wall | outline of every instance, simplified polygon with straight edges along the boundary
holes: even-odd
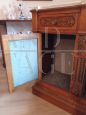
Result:
[[[34,7],[35,5],[35,7],[39,5],[39,6],[44,7],[52,6],[53,5],[66,4],[76,3],[80,3],[82,1],[80,0],[72,0],[72,2],[68,0],[51,0],[53,1],[48,2],[50,1],[44,1],[38,2],[40,1],[33,2],[35,1],[31,2],[27,2],[29,5]]]
[[[6,24],[7,30],[7,34],[10,34],[8,35],[13,34],[17,34],[21,33],[26,34],[32,30],[32,26],[31,22],[27,23],[29,22],[7,22]]]
[[[33,0],[35,1],[24,1],[23,3],[27,5],[29,9],[30,8],[33,8],[38,6],[43,7],[47,7],[55,5],[56,6],[58,6],[69,5],[67,4],[72,5],[77,4],[86,3],[86,0],[72,0],[72,3],[71,0],[70,1],[68,0],[59,0],[45,1],[37,1]],[[11,7],[9,4],[11,4],[12,6],[12,4],[17,6],[18,8],[19,3],[22,3],[22,1],[10,0],[1,0],[0,5],[0,19],[6,18],[6,15],[5,17],[7,10],[8,6]]]
[[[72,2],[68,0],[59,0],[45,1],[37,1],[33,0],[35,1],[23,1],[26,3],[30,6],[32,6],[32,7],[40,5],[41,6],[46,6],[55,5],[62,4],[66,4],[71,3],[69,4],[74,3],[78,3],[82,1],[86,1],[86,0],[72,0]],[[9,3],[13,1],[17,3],[20,3],[22,1],[12,0],[5,0],[4,2],[4,0],[0,2],[0,6],[4,5],[8,5]]]

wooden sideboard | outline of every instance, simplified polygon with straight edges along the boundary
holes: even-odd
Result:
[[[39,34],[38,41],[38,47],[39,69],[40,67],[39,72],[39,79],[35,85],[33,87],[33,93],[54,104],[66,110],[74,115],[86,115],[86,96],[83,94],[86,94],[86,50],[85,52],[86,48],[86,5],[75,5],[77,6],[73,6],[54,8],[42,9],[36,10],[32,10],[32,31]],[[72,63],[73,72],[71,76],[70,88],[69,92],[68,92],[64,90],[47,83],[45,83],[42,79],[42,71],[40,71],[42,69],[42,45],[42,33],[57,34],[75,35],[75,46],[73,56],[73,65]]]

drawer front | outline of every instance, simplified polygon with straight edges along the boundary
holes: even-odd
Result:
[[[52,27],[70,27],[74,26],[75,22],[75,18],[71,15],[69,16],[63,16],[49,17],[42,17],[40,20],[40,22],[41,26],[47,27],[45,26]]]
[[[39,15],[38,20],[39,24],[38,22],[38,26],[39,30],[40,30],[44,31],[46,28],[46,27],[50,30],[54,29],[54,32],[56,28],[57,29],[60,31],[68,31],[66,32],[72,31],[70,32],[75,31],[76,31],[77,27],[78,15],[78,13],[66,13],[68,14],[64,13],[66,14],[60,14],[46,15],[42,15],[44,16]]]

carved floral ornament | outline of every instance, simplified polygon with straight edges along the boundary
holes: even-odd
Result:
[[[75,20],[74,16],[59,16],[55,17],[41,17],[40,20],[40,25],[45,26],[52,26],[65,27],[70,27],[74,26],[75,22]]]
[[[80,37],[79,35],[78,42],[78,54],[81,55],[86,55],[86,35],[81,35]]]
[[[78,47],[79,50],[86,50],[86,36],[82,35],[83,36],[79,36]]]

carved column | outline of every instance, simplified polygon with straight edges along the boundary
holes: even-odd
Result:
[[[71,77],[71,81],[70,88],[71,93],[75,94],[73,95],[81,96],[85,93],[86,81],[86,36],[80,36],[79,36],[77,41],[76,39],[77,44],[76,42],[77,45],[76,50],[74,51],[76,51],[73,56],[73,72]]]

